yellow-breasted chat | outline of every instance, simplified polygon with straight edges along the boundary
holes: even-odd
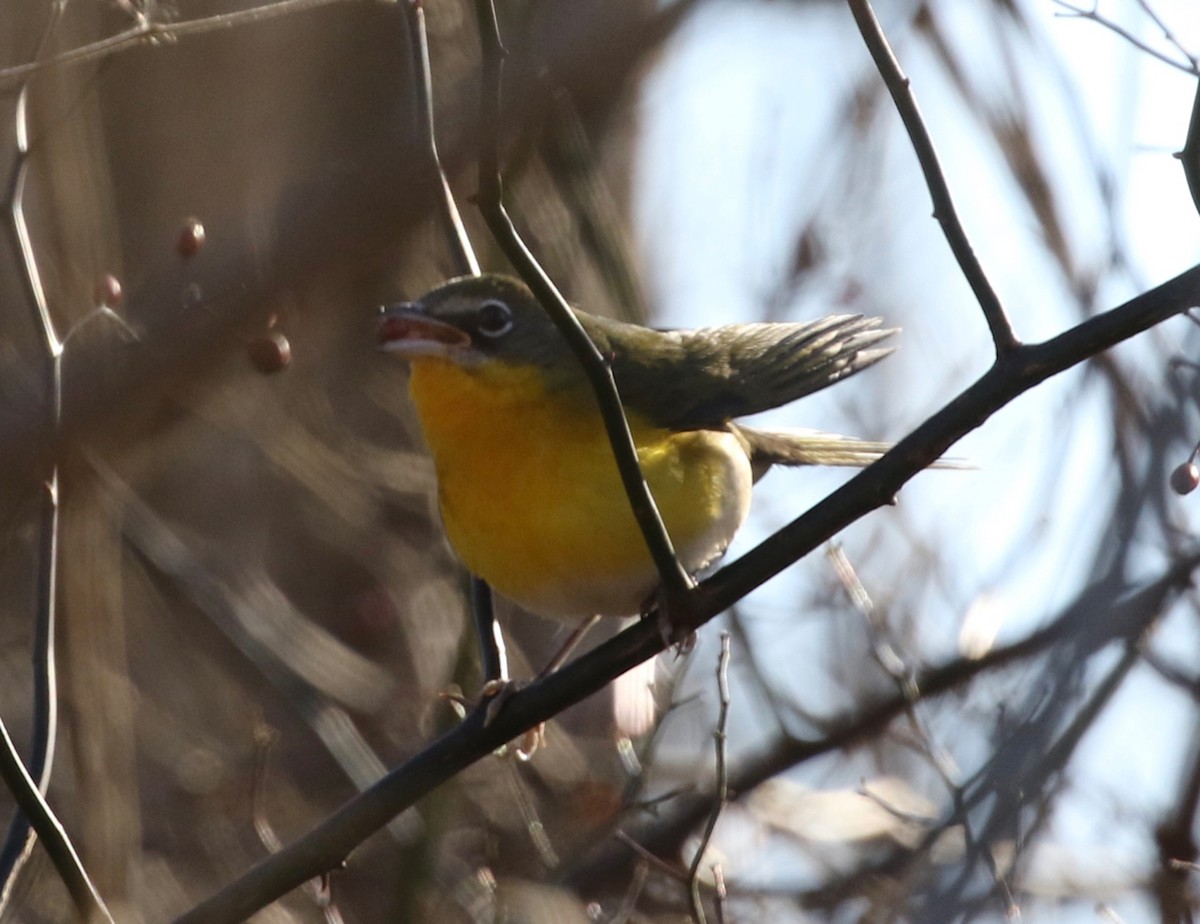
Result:
[[[411,364],[410,391],[436,468],[441,516],[451,544],[468,568],[506,596],[535,613],[572,621],[589,615],[634,616],[657,588],[657,573],[625,493],[591,385],[563,336],[522,282],[498,274],[453,279],[416,300],[384,307],[379,330],[380,345]],[[752,484],[772,465],[867,465],[889,446],[813,431],[768,431],[739,424],[734,419],[791,402],[866,368],[891,351],[876,344],[893,333],[876,318],[839,314],[809,322],[741,324],[663,332],[575,311],[581,325],[609,360],[646,480],[683,566],[694,574],[721,556],[748,513]]]

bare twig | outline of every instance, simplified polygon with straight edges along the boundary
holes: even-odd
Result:
[[[425,147],[429,163],[435,175],[435,182],[441,192],[437,213],[448,246],[453,257],[457,273],[464,275],[479,275],[481,270],[442,166],[437,147],[432,88],[431,67],[426,26],[422,0],[404,0],[402,6],[406,14],[414,83],[414,98],[417,109],[417,128]]]
[[[1093,21],[1117,35],[1138,49],[1163,63],[1189,74],[1200,76],[1200,65],[1195,57],[1176,41],[1173,35],[1164,27],[1168,40],[1188,59],[1188,63],[1183,63],[1154,48],[1114,21],[1102,15],[1094,6],[1090,9],[1080,7],[1066,0],[1052,0],[1055,4],[1067,11],[1056,15]],[[1150,13],[1152,20],[1161,25],[1156,15]],[[1146,10],[1146,5],[1141,2],[1142,7]]]
[[[36,59],[28,63],[7,68],[0,68],[0,87],[16,82],[49,67],[73,65],[93,61],[142,45],[227,29],[253,23],[260,23],[271,19],[337,3],[358,2],[362,0],[276,0],[271,3],[249,9],[168,23],[152,22],[143,17],[136,18],[134,26],[106,38],[51,56]]]
[[[1200,60],[1179,39],[1173,30],[1151,5],[1147,0],[1137,0],[1138,4],[1146,15],[1160,30],[1164,39],[1185,57],[1191,64],[1194,72],[1200,74]]]
[[[721,863],[713,863],[712,872],[714,879],[714,906],[718,924],[725,924],[726,920],[725,909],[728,897],[728,891]]]
[[[635,866],[628,886],[623,897],[620,905],[610,920],[610,924],[627,924],[633,916],[638,901],[645,887],[651,866],[650,862],[639,862]]]
[[[38,511],[40,534],[33,639],[31,655],[33,669],[32,736],[28,768],[30,778],[36,778],[37,791],[44,795],[50,783],[57,734],[58,703],[54,641],[57,604],[58,543],[60,518],[58,466],[52,463],[41,496]],[[62,414],[62,358],[65,344],[59,339],[50,313],[24,211],[24,198],[29,166],[30,136],[28,120],[29,82],[25,82],[17,101],[14,130],[17,147],[13,176],[8,191],[10,225],[20,257],[24,283],[45,346],[45,375],[44,388],[49,410],[49,430],[55,434],[60,429]],[[33,845],[29,818],[18,811],[10,824],[0,856],[0,911],[8,904],[16,878]],[[61,19],[62,5],[54,4],[42,33],[35,58],[42,57]]]
[[[429,167],[433,173],[432,182],[440,191],[437,215],[457,273],[463,275],[479,275],[481,270],[441,162],[437,147],[429,47],[422,0],[406,0],[402,5],[406,13],[418,131],[426,149]],[[472,620],[480,650],[481,671],[484,682],[505,681],[509,678],[507,656],[502,634],[495,619],[491,588],[483,579],[473,575],[470,581],[470,604]]]
[[[969,858],[959,875],[938,882],[925,902],[913,910],[917,920],[944,920],[952,907],[959,907],[970,876],[970,864],[981,863],[995,882],[994,896],[1008,920],[1020,915],[1008,878],[1009,870],[1019,867],[1017,854],[1003,865],[997,862],[993,847],[999,839],[1011,839],[1017,853],[1029,843],[1034,829],[1044,824],[1048,815],[1043,805],[1033,804],[1027,793],[1045,793],[1060,786],[1065,767],[1085,734],[1090,730],[1137,663],[1140,640],[1152,629],[1170,601],[1160,594],[1161,584],[1156,589],[1136,595],[1131,605],[1121,608],[1129,620],[1110,621],[1115,609],[1104,615],[1121,642],[1121,658],[1109,668],[1063,730],[1043,739],[1040,731],[1050,728],[1036,721],[1021,735],[1014,735],[1009,743],[1019,751],[1028,753],[1031,759],[1014,777],[1013,763],[1003,761],[1003,747],[993,755],[992,769],[979,775],[955,811],[965,824],[970,808],[978,817],[971,825],[980,831],[970,836],[967,853]],[[1073,658],[1098,651],[1083,633],[1075,633],[1068,641]],[[1040,743],[1033,752],[1027,751],[1031,736]]]
[[[528,785],[519,773],[519,766],[522,761],[519,750],[514,749],[509,752],[505,775],[509,783],[512,795],[527,834],[540,862],[548,869],[552,870],[558,867],[561,861],[541,819],[537,806],[529,791]]]
[[[277,852],[283,845],[268,817],[265,806],[265,798],[270,754],[279,737],[278,733],[259,719],[255,729],[256,750],[253,776],[252,813],[255,831],[262,845],[271,853]],[[306,882],[305,889],[315,905],[323,911],[328,924],[341,924],[342,917],[332,896],[332,885],[328,874],[323,874]]]
[[[920,716],[917,709],[920,693],[915,684],[915,672],[901,655],[893,643],[886,625],[877,612],[874,603],[841,545],[835,542],[828,549],[827,554],[841,583],[852,603],[867,623],[868,638],[873,658],[881,669],[891,678],[899,693],[911,702],[907,712],[908,722],[917,739],[917,746],[950,790],[954,790],[956,784],[951,778],[950,763],[943,749],[938,746]]]
[[[31,722],[33,731],[28,766],[40,792],[46,793],[52,773],[54,748],[57,737],[58,705],[54,636],[56,617],[59,512],[56,476],[43,487],[40,510],[41,528],[36,609],[34,615],[34,634],[31,652],[34,679]],[[18,810],[10,824],[0,855],[0,913],[7,906],[19,872],[34,843],[28,818]]]
[[[842,586],[853,605],[863,617],[867,624],[868,636],[873,658],[881,669],[894,681],[901,693],[915,699],[917,692],[913,687],[912,671],[891,642],[884,624],[877,614],[874,603],[841,545],[834,542],[827,550],[827,555]]]
[[[539,672],[537,677],[543,677],[561,668],[589,631],[603,618],[595,613],[579,622],[552,658]]]
[[[104,921],[112,924],[113,919],[87,873],[65,830],[46,802],[18,754],[5,724],[0,718],[0,777],[13,795],[20,809],[28,819],[67,889],[78,912],[85,922]]]
[[[907,78],[887,40],[868,0],[848,0],[852,14],[908,133],[928,186],[934,208],[934,216],[941,226],[948,243],[985,316],[992,338],[997,357],[1003,357],[1019,345],[1006,313],[975,254],[957,213],[934,146]]]
[[[687,872],[658,857],[643,847],[623,830],[617,829],[613,835],[614,839],[625,846],[641,860],[644,865],[657,870],[668,877],[682,882],[686,880]]]
[[[251,812],[255,831],[261,844],[270,852],[277,852],[283,845],[268,817],[265,807],[266,785],[270,760],[270,754],[280,735],[272,728],[264,723],[260,716],[254,729],[255,749],[255,756],[252,780]]]
[[[502,69],[504,53],[492,0],[475,0],[483,53],[482,84],[481,143],[477,205],[502,250],[563,334],[579,360],[593,388],[629,502],[659,574],[668,615],[673,625],[687,621],[692,609],[691,578],[679,562],[655,502],[642,475],[632,437],[609,366],[577,320],[559,291],[522,241],[503,204],[499,160]]]
[[[722,631],[720,639],[721,646],[716,672],[719,700],[719,708],[716,726],[714,730],[716,780],[713,804],[696,848],[695,854],[689,867],[687,880],[692,917],[699,924],[706,924],[701,893],[699,871],[718,820],[728,800],[727,727],[731,701],[728,677],[728,668],[730,657],[730,632]]]

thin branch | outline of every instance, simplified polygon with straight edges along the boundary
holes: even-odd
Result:
[[[834,569],[836,575],[851,603],[864,619],[873,660],[894,683],[902,694],[914,697],[917,691],[913,687],[912,669],[893,645],[885,622],[876,611],[874,603],[841,545],[836,542],[828,547],[826,554]]]
[[[509,784],[512,799],[516,806],[529,842],[536,853],[539,862],[548,870],[553,870],[561,865],[561,860],[547,832],[534,799],[530,793],[528,784],[522,778],[518,770],[519,764],[525,762],[527,758],[523,757],[521,748],[513,748],[505,756],[505,776]]]
[[[726,920],[725,910],[728,897],[728,891],[721,863],[714,863],[712,869],[714,880],[714,905],[718,924],[725,924]]]
[[[1031,732],[1041,745],[1028,752],[1029,740],[1017,741],[1026,735],[1015,735],[1009,740],[1032,759],[1014,773],[1013,762],[978,775],[973,784],[974,792],[955,808],[959,821],[967,825],[971,803],[982,818],[971,824],[981,829],[970,837],[969,850],[957,875],[939,880],[919,904],[908,909],[918,920],[943,920],[966,900],[982,905],[993,899],[977,892],[971,900],[965,896],[975,863],[982,863],[996,886],[993,893],[1007,919],[1016,920],[1020,914],[1007,873],[1019,867],[1019,854],[1030,841],[1036,828],[1044,826],[1049,816],[1045,808],[1048,793],[1062,785],[1063,772],[1086,732],[1090,731],[1138,661],[1138,648],[1145,634],[1152,630],[1165,609],[1166,599],[1154,589],[1138,594],[1118,610],[1127,611],[1128,619],[1113,620],[1116,609],[1105,614],[1104,622],[1122,638],[1121,658],[1109,668],[1063,730],[1043,741],[1040,730]],[[1011,839],[1015,851],[1012,860],[1001,867],[992,849],[1000,838]],[[1095,644],[1077,646],[1074,655],[1097,652]],[[1001,763],[1003,749],[997,749],[989,763]],[[1035,805],[1028,798],[1029,793],[1041,794],[1043,800]],[[934,843],[927,837],[923,840],[927,850]],[[1073,640],[1076,644],[1084,638],[1078,633]],[[1150,587],[1162,587],[1161,581]]]
[[[719,818],[728,800],[727,729],[731,700],[728,678],[728,668],[730,657],[730,632],[722,631],[720,638],[720,651],[716,671],[719,700],[719,708],[716,726],[714,732],[716,781],[713,803],[688,871],[687,881],[693,919],[699,924],[705,924],[706,920],[703,908],[699,871]]]
[[[1178,43],[1172,42],[1188,59],[1189,63],[1185,64],[1154,48],[1114,21],[1100,14],[1096,8],[1086,9],[1064,0],[1052,0],[1055,4],[1067,11],[1056,15],[1093,21],[1117,35],[1138,49],[1165,64],[1194,76],[1200,76],[1200,69],[1194,56],[1184,50]]]
[[[46,58],[39,58],[25,64],[0,69],[0,87],[20,80],[51,67],[73,65],[97,60],[134,47],[266,21],[282,16],[343,2],[362,2],[362,0],[278,0],[254,8],[170,23],[157,23],[141,18],[130,28],[98,41],[86,44]]]
[[[1164,39],[1178,51],[1191,63],[1194,73],[1200,74],[1200,59],[1185,46],[1166,22],[1150,4],[1147,0],[1137,0],[1138,4],[1146,15],[1160,30]]]
[[[456,273],[462,275],[480,275],[480,266],[464,225],[438,153],[428,38],[422,0],[406,0],[402,5],[406,15],[417,117],[417,129],[425,147],[433,182],[441,194],[436,211],[442,232],[455,265]],[[479,648],[481,671],[484,683],[507,680],[509,676],[507,657],[502,634],[495,619],[491,587],[482,578],[472,575],[470,579],[470,610]]]
[[[112,924],[113,920],[82,864],[79,857],[63,827],[46,802],[18,754],[4,722],[0,718],[0,777],[13,795],[20,809],[28,819],[67,889],[78,912],[85,922],[102,921]]]
[[[893,682],[898,692],[911,701],[907,713],[908,722],[916,738],[915,745],[952,792],[956,785],[949,768],[951,763],[944,750],[937,745],[918,712],[919,691],[915,683],[915,672],[892,641],[887,623],[879,614],[871,597],[841,545],[833,542],[827,549],[827,555],[833,566],[836,574],[852,604],[864,618],[873,660]]]
[[[477,204],[496,241],[571,346],[593,388],[628,499],[660,576],[668,617],[673,623],[686,620],[692,611],[690,590],[694,584],[678,559],[655,502],[642,475],[635,448],[611,370],[570,309],[560,292],[522,241],[503,204],[499,157],[503,59],[505,55],[492,0],[475,0],[483,55],[482,81],[481,144]]]
[[[28,771],[31,778],[36,777],[38,793],[44,795],[49,786],[57,737],[58,703],[54,639],[57,605],[58,542],[60,521],[58,465],[52,464],[42,490],[38,512],[40,531],[33,638],[31,653],[33,671],[32,734]],[[50,433],[58,434],[62,420],[62,360],[65,343],[59,339],[52,319],[24,211],[24,195],[29,166],[30,136],[28,121],[28,81],[19,93],[14,116],[14,134],[17,148],[12,178],[8,191],[10,228],[20,257],[24,286],[45,346],[45,373],[44,390],[48,405]],[[0,911],[7,906],[18,874],[34,843],[29,817],[18,810],[10,824],[0,856]],[[61,19],[64,4],[54,4],[40,37],[35,58],[42,58]],[[71,875],[60,868],[60,875]]]
[[[638,900],[644,890],[652,864],[648,861],[636,863],[627,889],[620,905],[610,920],[610,924],[627,924],[633,917]]]
[[[413,72],[414,94],[417,110],[417,128],[441,193],[437,214],[458,275],[480,275],[481,270],[444,171],[437,148],[428,39],[422,0],[405,0],[401,5],[405,11]]]
[[[647,850],[621,829],[616,829],[613,834],[614,839],[624,845],[640,859],[642,865],[656,870],[667,877],[681,881],[685,879],[687,873],[675,867],[672,863],[660,858]]]
[[[894,102],[910,139],[928,187],[934,208],[934,216],[941,226],[948,243],[985,316],[992,338],[997,357],[1003,357],[1020,345],[1006,313],[975,254],[957,213],[934,146],[907,78],[887,40],[868,0],[848,0],[851,11],[866,45]]]
[[[54,643],[56,615],[59,514],[57,476],[56,472],[51,481],[43,486],[42,499],[39,515],[41,519],[37,597],[31,658],[33,666],[32,737],[28,765],[31,776],[36,778],[39,791],[44,794],[48,788],[52,772],[54,749],[57,737],[58,709],[56,658]],[[35,841],[28,818],[18,810],[10,824],[0,855],[0,913],[7,906],[19,872]]]
[[[255,760],[253,772],[252,813],[254,828],[263,847],[272,853],[277,852],[283,845],[268,816],[265,802],[271,752],[278,740],[280,734],[260,721],[256,726],[254,734],[256,746]],[[328,875],[321,875],[305,883],[305,889],[314,904],[323,911],[328,924],[340,924],[342,917],[332,897]]]

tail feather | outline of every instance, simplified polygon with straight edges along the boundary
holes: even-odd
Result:
[[[764,430],[737,424],[732,426],[748,448],[754,479],[759,480],[772,465],[798,466],[813,465],[828,466],[865,467],[873,463],[891,449],[894,444],[886,442],[867,441],[845,436],[813,430]],[[945,458],[933,463],[934,468],[964,469],[973,467],[960,460]]]

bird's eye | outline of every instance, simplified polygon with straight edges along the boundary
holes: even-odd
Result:
[[[502,301],[490,300],[483,303],[478,310],[477,323],[477,329],[484,336],[490,338],[498,338],[509,332],[513,326],[512,310]]]

